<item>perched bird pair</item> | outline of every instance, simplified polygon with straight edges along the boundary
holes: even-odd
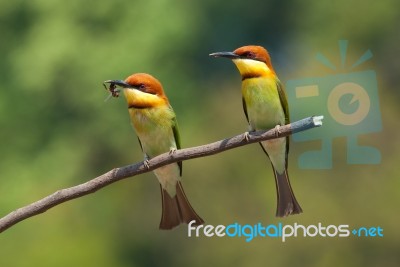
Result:
[[[115,90],[116,86],[122,87],[126,99],[131,120],[137,135],[146,160],[168,151],[172,153],[181,147],[176,116],[165,94],[161,83],[149,74],[139,73],[130,76],[124,80],[109,80],[104,82],[110,84],[110,90],[113,96],[118,96],[118,91]],[[223,57],[231,59],[236,65],[242,77],[242,86],[243,106],[246,117],[252,131],[269,129],[289,123],[289,111],[285,92],[272,66],[269,54],[262,46],[243,46],[232,52],[220,52],[209,54],[213,57]],[[194,219],[198,225],[204,222],[191,206],[185,194],[181,183],[182,167],[182,161],[161,167],[154,171],[161,185],[162,203],[162,216],[159,229],[171,229],[182,223],[188,223]],[[271,161],[275,176],[277,195],[277,207],[276,216],[281,217],[301,213],[302,210],[295,197],[289,181],[287,170],[289,142],[288,137],[275,139],[261,142],[260,145]]]

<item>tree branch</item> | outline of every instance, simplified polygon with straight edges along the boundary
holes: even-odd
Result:
[[[12,212],[0,219],[0,233],[21,221],[44,212],[53,207],[67,201],[93,193],[102,188],[113,183],[126,178],[151,171],[162,166],[176,162],[200,157],[204,157],[212,155],[241,146],[266,140],[287,136],[294,133],[317,127],[322,125],[323,116],[314,116],[284,126],[280,126],[279,130],[276,128],[266,131],[249,132],[246,139],[246,133],[205,145],[177,150],[172,154],[167,152],[149,160],[149,166],[147,169],[143,161],[138,163],[114,169],[87,182],[79,185],[64,189],[59,190],[52,194],[37,201]]]

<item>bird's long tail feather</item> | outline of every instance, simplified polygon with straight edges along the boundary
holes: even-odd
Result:
[[[187,223],[187,224],[193,220],[197,222],[193,225],[200,225],[204,223],[203,219],[196,213],[190,204],[184,192],[181,182],[178,181],[176,185],[176,195],[172,198],[161,186],[162,204],[162,215],[160,224],[159,228],[165,230],[171,229],[177,226],[182,223]]]
[[[287,171],[286,169],[281,175],[274,169],[276,183],[277,195],[277,206],[276,217],[285,217],[292,214],[297,214],[302,213],[302,210],[294,195],[293,191],[291,187]]]

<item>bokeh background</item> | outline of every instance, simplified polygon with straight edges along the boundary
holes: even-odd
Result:
[[[128,0],[98,1],[13,0],[0,2],[0,216],[60,189],[82,183],[115,167],[126,165],[143,160],[140,148],[131,127],[123,98],[104,101],[107,96],[101,82],[108,79],[122,79],[135,72],[150,72],[162,82],[178,117],[184,147],[204,144],[241,133],[247,128],[241,105],[240,78],[235,66],[227,60],[208,58],[210,52],[232,50],[245,44],[258,44],[269,48],[274,66],[282,81],[312,77],[329,71],[314,59],[318,52],[338,57],[338,39],[349,40],[350,58],[357,59],[369,48],[374,56],[364,67],[377,72],[383,131],[363,136],[359,141],[377,147],[383,155],[380,165],[347,165],[346,160],[346,138],[336,138],[333,142],[334,164],[330,170],[302,170],[297,165],[297,156],[311,147],[318,147],[318,142],[292,143],[289,170],[296,195],[304,210],[304,214],[283,219],[274,218],[276,199],[271,167],[258,145],[250,145],[210,157],[184,162],[184,186],[194,208],[209,224],[254,223],[348,224],[352,227],[379,226],[384,229],[384,238],[293,238],[284,243],[277,239],[255,239],[247,244],[243,238],[188,238],[186,225],[172,231],[158,231],[161,203],[158,184],[152,172],[121,181],[93,194],[58,206],[45,213],[17,224],[0,235],[0,266],[254,266],[266,265],[275,266],[399,266],[400,232],[398,228],[400,197],[398,123],[399,105],[400,3],[396,0],[370,1],[238,1]]]

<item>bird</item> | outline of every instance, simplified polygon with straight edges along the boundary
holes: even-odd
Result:
[[[241,91],[242,93],[242,103],[245,115],[251,131],[264,130],[275,128],[278,135],[279,133],[279,126],[290,123],[287,97],[283,87],[272,65],[270,56],[268,52],[264,47],[255,45],[246,45],[238,48],[232,52],[221,52],[211,53],[210,56],[216,58],[220,57],[231,59],[236,66],[240,73],[242,81]],[[288,165],[289,137],[279,138],[260,142],[261,147],[270,159],[274,173],[277,193],[277,202],[276,217],[285,217],[289,215],[302,213],[302,209],[296,199],[290,183],[287,169]]]
[[[116,86],[121,87],[128,105],[128,109],[131,122],[139,140],[139,143],[144,154],[145,161],[144,162],[147,167],[149,159],[166,152],[173,154],[176,150],[181,148],[180,138],[176,116],[164,91],[162,84],[154,77],[146,73],[136,73],[131,75],[124,80],[108,80],[103,83],[109,83],[111,92],[114,97],[120,95],[115,91]],[[199,225],[204,223],[203,219],[197,214],[190,204],[186,196],[181,182],[182,170],[182,161],[157,168],[154,173],[160,184],[162,200],[162,214],[159,228],[165,230],[172,229],[183,223],[188,223],[195,219],[194,225]]]

